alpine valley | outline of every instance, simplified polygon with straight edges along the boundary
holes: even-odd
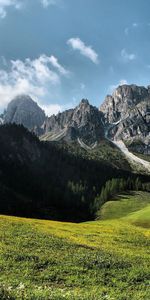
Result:
[[[98,208],[107,200],[109,193],[105,191],[105,196],[101,194],[108,184],[123,189],[133,189],[137,186],[149,191],[150,167],[150,87],[146,88],[133,85],[122,85],[115,90],[112,95],[108,95],[99,109],[91,105],[87,99],[82,99],[78,106],[48,118],[42,109],[28,95],[19,95],[9,103],[7,109],[1,117],[0,136],[0,168],[1,212],[9,214],[72,220],[90,219],[94,217]],[[112,180],[117,181],[112,184]]]
[[[0,257],[1,280],[0,287],[0,299],[59,300],[65,299],[72,300],[146,300],[150,299],[149,286],[149,268],[150,206],[150,142],[149,138],[150,120],[150,88],[124,85],[118,87],[111,96],[107,96],[100,108],[93,107],[86,99],[82,99],[77,107],[47,118],[44,112],[29,96],[21,95],[12,100],[9,104],[6,111],[0,117],[1,122],[0,129]]]

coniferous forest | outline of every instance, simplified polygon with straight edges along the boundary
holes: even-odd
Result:
[[[139,175],[135,174],[130,171],[124,170],[110,166],[104,161],[94,160],[72,153],[65,148],[58,147],[55,143],[40,142],[38,138],[21,125],[9,124],[0,127],[0,183],[0,191],[1,195],[0,212],[2,213],[21,216],[76,221],[86,220],[95,218],[96,212],[104,202],[117,193],[126,190],[139,190],[137,189],[149,190],[149,177],[145,175]]]

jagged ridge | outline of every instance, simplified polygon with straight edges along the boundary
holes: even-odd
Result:
[[[150,86],[147,88],[134,85],[121,85],[113,92],[112,96],[108,95],[103,103],[100,107],[100,111],[104,114],[105,125],[109,130],[109,138],[117,140],[122,139],[126,142],[128,146],[134,144],[133,150],[141,153],[150,154]]]
[[[66,111],[62,113],[57,114],[56,116],[54,115],[47,119],[44,124],[44,135],[40,139],[52,141],[64,140],[69,142],[80,139],[84,142],[90,146],[99,141],[103,138],[104,134],[104,129],[102,119],[103,114],[95,107],[89,104],[88,100],[82,99],[80,103],[75,109],[71,109]]]

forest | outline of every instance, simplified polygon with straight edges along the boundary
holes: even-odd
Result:
[[[58,147],[56,143],[42,142],[33,134],[26,129],[22,125],[8,124],[0,126],[0,193],[1,197],[0,202],[0,213],[20,216],[73,221],[91,220],[95,218],[97,211],[108,199],[120,191],[141,190],[150,191],[150,177],[146,175],[142,175],[134,173],[129,170],[124,170],[113,166],[102,160],[92,159],[78,155],[74,152],[68,151],[66,147]]]

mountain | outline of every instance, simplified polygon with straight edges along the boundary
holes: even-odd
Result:
[[[32,100],[32,98],[26,95],[20,95],[13,99],[8,105],[6,112],[4,116],[4,123],[12,123],[21,124],[23,125],[30,130],[37,132],[35,133],[39,133],[39,130],[43,123],[45,119],[45,114],[43,110],[37,105],[37,103]]]
[[[44,112],[29,96],[21,95],[12,100],[8,105],[8,107],[4,115],[4,120],[1,118],[0,122],[22,124],[30,130],[35,132],[39,136],[41,140],[48,141],[62,141],[68,143],[76,142],[83,148],[87,150],[91,150],[97,147],[102,140],[108,139],[114,141],[123,140],[127,147],[134,152],[145,154],[150,154],[150,85],[147,88],[139,86],[126,84],[116,88],[112,95],[107,95],[99,110],[95,107],[89,104],[88,99],[82,99],[78,106],[73,109],[70,109],[56,115],[52,115],[51,117],[46,117]]]
[[[127,146],[135,152],[139,152],[145,154],[150,154],[150,85],[147,88],[134,85],[122,85],[115,90],[112,95],[107,95],[103,103],[100,107],[100,111],[104,114],[104,118],[105,126],[108,130],[108,135],[110,139],[115,140],[124,140]]]
[[[145,169],[150,170],[150,165],[144,162],[132,155],[132,158],[128,150],[141,155],[150,155],[150,85],[147,88],[134,85],[126,85],[118,86],[112,95],[108,95],[99,109],[91,105],[90,104],[87,99],[82,99],[78,106],[73,109],[70,109],[56,115],[52,115],[51,117],[46,117],[43,111],[29,96],[23,95],[17,97],[9,103],[6,113],[4,115],[4,123],[11,123],[22,124],[37,135],[43,141],[67,143],[68,146],[72,145],[74,148],[78,146],[88,152],[90,151],[93,159],[96,154],[92,152],[95,149],[101,148],[101,143],[107,143],[107,149],[109,147],[109,153],[115,149],[110,143],[108,145],[107,141],[111,142],[124,154],[131,164],[133,162]],[[97,153],[102,159],[102,153],[98,149]],[[103,157],[107,158],[104,154]]]
[[[94,215],[94,207],[95,199],[107,181],[113,178],[123,178],[131,184],[136,179],[137,175],[114,166],[104,160],[90,159],[77,155],[68,151],[68,149],[60,148],[54,143],[41,142],[37,137],[21,125],[10,124],[0,126],[0,206],[0,213],[26,216],[31,217],[53,218],[57,219],[76,220],[91,219]],[[149,177],[138,175],[143,182],[148,181]]]
[[[74,108],[50,117],[45,117],[45,114],[31,98],[27,96],[19,96],[11,101],[3,117],[5,122],[0,127],[0,213],[10,214],[22,216],[81,221],[94,218],[97,207],[97,202],[101,206],[101,192],[106,193],[104,187],[110,191],[110,187],[121,186],[126,182],[126,189],[140,188],[145,189],[149,188],[149,179],[148,172],[150,164],[147,162],[146,168],[140,170],[138,157],[136,157],[136,166],[131,163],[114,142],[116,140],[127,142],[131,141],[137,144],[136,139],[140,137],[144,147],[148,147],[149,141],[148,137],[149,133],[149,89],[142,88],[134,86],[123,86],[117,88],[113,95],[107,97],[103,105],[99,109],[90,105],[87,99],[82,99],[78,106]],[[138,131],[133,128],[138,126]],[[32,134],[32,131],[38,135]],[[127,153],[127,156],[132,155]]]
[[[97,108],[90,105],[87,99],[82,99],[79,105],[75,109],[71,109],[48,118],[46,120],[43,127],[45,132],[41,138],[48,141],[58,141],[63,140],[67,142],[78,141],[82,144],[87,144],[87,147],[94,147],[104,136],[104,129],[103,125],[102,120],[103,115]]]

